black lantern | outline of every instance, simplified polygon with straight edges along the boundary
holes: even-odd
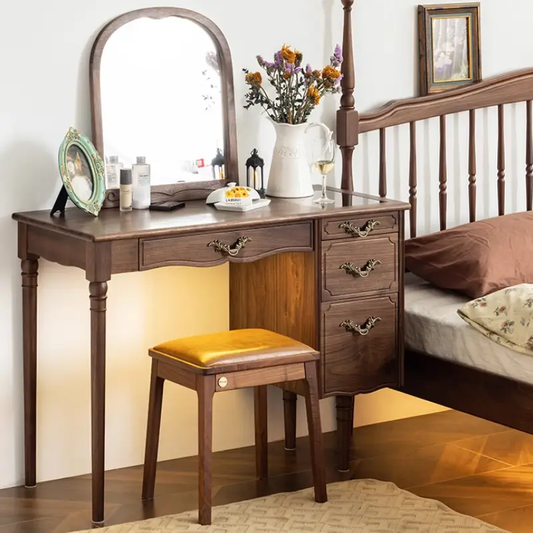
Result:
[[[263,169],[264,165],[264,160],[258,155],[258,151],[254,148],[250,156],[246,162],[246,166],[247,186],[257,190],[261,198],[264,198],[265,194]]]
[[[221,150],[217,148],[217,152],[216,156],[212,159],[211,163],[213,171],[213,179],[225,179],[225,161],[224,156],[221,151]]]

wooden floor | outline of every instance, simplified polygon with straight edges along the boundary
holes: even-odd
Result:
[[[354,429],[351,473],[341,474],[335,470],[335,433],[325,435],[328,482],[353,478],[372,478],[390,481],[421,496],[437,499],[459,512],[475,516],[515,533],[531,533],[533,529],[533,436],[452,411]],[[90,528],[90,476],[86,476],[38,484],[37,489],[14,488],[0,491],[0,533],[59,533]],[[135,467],[108,472],[106,480],[106,525],[175,513],[196,508],[196,458],[186,458],[160,463],[159,467],[155,501],[146,503],[140,501],[141,467]],[[253,447],[214,454],[214,506],[276,492],[289,491],[311,486],[308,439],[299,439],[296,452],[286,452],[280,442],[270,445],[270,480],[263,482],[255,481]]]

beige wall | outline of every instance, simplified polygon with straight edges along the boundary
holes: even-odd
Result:
[[[16,226],[10,218],[12,211],[50,208],[60,185],[56,160],[57,148],[70,125],[90,134],[88,63],[91,43],[101,27],[119,13],[151,5],[150,0],[93,0],[85,2],[61,0],[0,3],[0,69],[3,74],[0,103],[0,162],[2,190],[0,197],[0,428],[0,488],[22,482],[22,427],[20,270],[15,254]],[[116,468],[142,462],[149,370],[146,348],[151,344],[175,336],[222,329],[228,326],[228,267],[202,270],[179,268],[116,276],[110,284],[108,322],[107,468]],[[39,310],[38,447],[38,479],[43,480],[86,473],[90,471],[89,394],[89,331],[88,288],[82,272],[45,263],[41,265]],[[341,9],[339,0],[184,0],[154,2],[158,5],[178,5],[198,10],[213,19],[227,36],[234,58],[240,166],[255,145],[264,155],[268,166],[274,133],[256,110],[242,110],[244,87],[240,77],[242,67],[253,67],[255,53],[270,54],[286,42],[298,47],[313,64],[325,63],[341,34]],[[395,97],[414,95],[416,83],[415,22],[416,3],[411,0],[358,0],[354,17],[358,107],[362,110]],[[530,3],[525,0],[508,0],[505,5],[494,0],[483,0],[483,64],[485,76],[529,64],[530,58],[529,36]],[[196,454],[196,402],[194,394],[172,385],[166,389],[161,450],[161,459]],[[216,396],[215,406],[214,448],[219,449],[245,446],[253,442],[252,405],[249,390]],[[365,424],[432,411],[435,407],[387,390],[357,399],[356,424]],[[279,390],[271,390],[270,439],[282,439],[281,399]],[[336,427],[332,401],[323,401],[322,405],[323,425],[326,432]],[[314,117],[333,125],[337,102],[331,98]],[[356,172],[356,187],[375,191],[375,172]],[[407,145],[404,138],[390,149],[403,154]],[[305,432],[304,416],[299,417],[298,434]],[[391,195],[405,196],[405,191],[391,187]]]

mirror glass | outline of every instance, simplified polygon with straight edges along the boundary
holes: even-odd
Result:
[[[151,167],[151,185],[163,185],[224,178],[223,172],[211,164],[219,152],[224,153],[223,107],[221,89],[221,63],[214,40],[203,27],[189,19],[171,16],[162,19],[138,18],[119,27],[109,38],[102,53],[100,76],[103,145],[106,162],[113,156],[118,156],[119,162],[128,167],[135,163],[137,156],[144,156]]]

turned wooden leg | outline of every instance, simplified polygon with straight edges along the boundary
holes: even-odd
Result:
[[[284,390],[283,393],[284,413],[285,435],[285,449],[288,451],[294,451],[296,448],[296,423],[297,401],[297,395],[292,392]]]
[[[23,369],[24,403],[24,443],[25,465],[25,487],[30,488],[36,487],[36,391],[37,369],[37,290],[38,268],[38,258],[35,256],[30,259],[25,259],[21,261],[22,281],[23,341]]]
[[[105,454],[105,371],[106,349],[106,314],[107,282],[90,282],[89,286],[90,298],[91,330],[91,405],[92,427],[92,520],[94,524],[101,525],[104,521],[104,488]]]
[[[154,495],[160,430],[161,420],[164,379],[158,376],[158,363],[157,359],[152,359],[151,381],[150,385],[147,427],[144,466],[143,476],[142,495],[142,499],[153,499]]]
[[[350,460],[350,452],[353,422],[354,402],[354,396],[336,396],[337,425],[338,451],[338,470],[342,472],[347,472],[350,468],[349,464]]]
[[[212,442],[212,402],[215,389],[215,381],[214,376],[199,376],[197,383],[198,405],[199,470],[199,523],[202,525],[211,525],[211,498]]]
[[[259,386],[254,388],[255,427],[255,440],[256,462],[256,474],[258,479],[266,479],[268,476],[268,417],[267,394],[267,386]]]
[[[315,502],[322,503],[327,501],[326,481],[325,477],[324,452],[319,405],[319,397],[317,375],[317,367],[316,362],[305,363],[306,377],[306,392],[305,396],[309,436],[311,451],[312,467],[315,497]]]

